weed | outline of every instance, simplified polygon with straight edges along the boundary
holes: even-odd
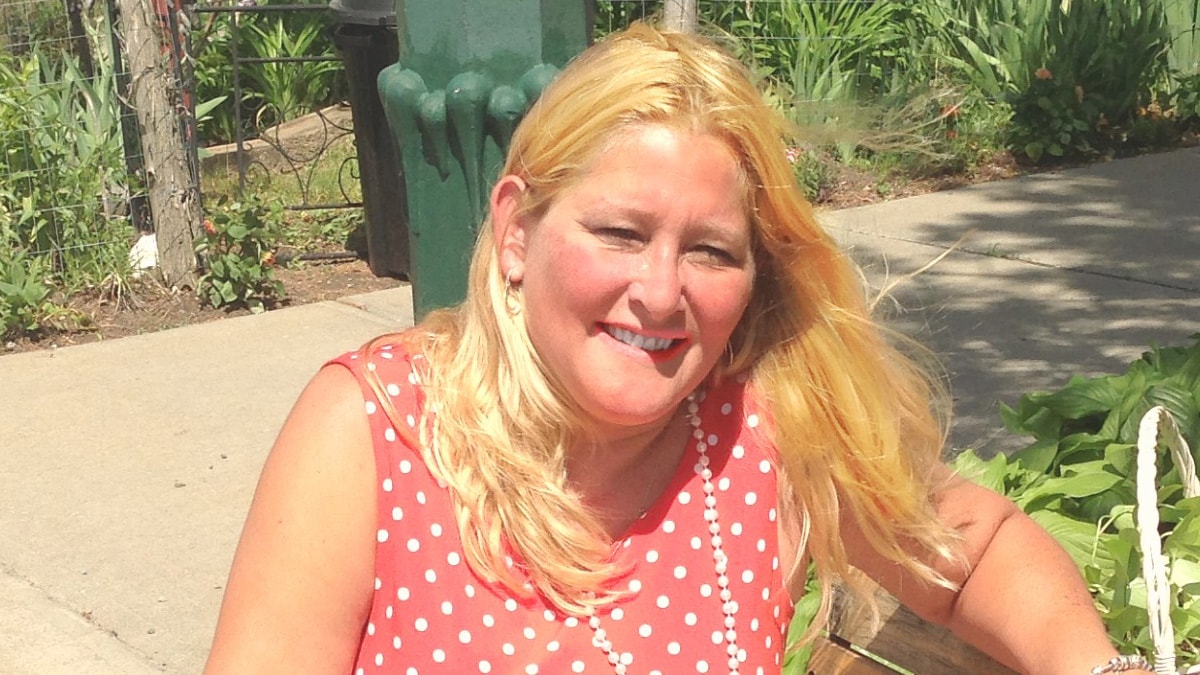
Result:
[[[206,270],[199,280],[199,293],[212,307],[246,307],[254,313],[261,313],[285,297],[284,285],[275,277],[274,250],[280,240],[280,226],[281,208],[278,204],[266,205],[255,200],[219,203],[209,219],[204,220],[204,234],[197,243],[196,250],[204,262]]]

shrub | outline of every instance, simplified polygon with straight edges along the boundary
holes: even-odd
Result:
[[[203,260],[206,270],[199,280],[199,294],[214,308],[231,308],[244,307],[255,313],[263,312],[285,297],[283,283],[276,279],[274,250],[280,239],[281,208],[277,204],[268,206],[254,200],[241,202],[221,203],[204,225],[205,233],[197,243],[196,250]]]

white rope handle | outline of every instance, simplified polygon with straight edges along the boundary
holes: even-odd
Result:
[[[1170,589],[1159,534],[1159,507],[1157,493],[1157,449],[1160,441],[1168,447],[1183,482],[1185,498],[1200,495],[1200,485],[1191,453],[1172,416],[1162,406],[1156,406],[1147,412],[1140,421],[1137,448],[1137,499],[1136,518],[1143,556],[1142,569],[1147,585],[1147,603],[1151,636],[1154,644],[1154,672],[1158,675],[1178,675],[1175,666],[1174,632],[1170,617],[1171,603]],[[1177,671],[1184,675],[1200,671],[1200,667]]]

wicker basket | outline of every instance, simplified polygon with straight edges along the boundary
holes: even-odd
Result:
[[[1175,669],[1174,629],[1170,619],[1171,599],[1166,564],[1159,536],[1159,507],[1157,495],[1157,449],[1160,443],[1168,447],[1183,482],[1185,497],[1200,496],[1200,485],[1191,453],[1173,417],[1161,406],[1155,406],[1144,415],[1139,425],[1137,464],[1137,496],[1136,519],[1143,556],[1142,569],[1147,585],[1147,602],[1150,629],[1155,651],[1153,661],[1155,675],[1189,675],[1200,674],[1200,665]]]

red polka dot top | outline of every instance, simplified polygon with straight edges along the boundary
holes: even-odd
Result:
[[[399,675],[496,673],[522,675],[594,674],[779,673],[792,606],[786,590],[777,547],[777,477],[771,456],[750,433],[758,419],[743,403],[744,385],[733,382],[698,397],[692,424],[697,428],[672,481],[661,496],[618,542],[614,554],[631,567],[628,598],[590,618],[565,616],[539,598],[521,599],[480,580],[466,563],[448,492],[427,470],[419,453],[403,442],[363,375],[367,366],[378,374],[401,420],[415,431],[423,401],[419,372],[403,348],[383,346],[365,366],[355,353],[333,360],[349,369],[360,382],[373,440],[378,482],[378,522],[373,601],[353,673]]]

